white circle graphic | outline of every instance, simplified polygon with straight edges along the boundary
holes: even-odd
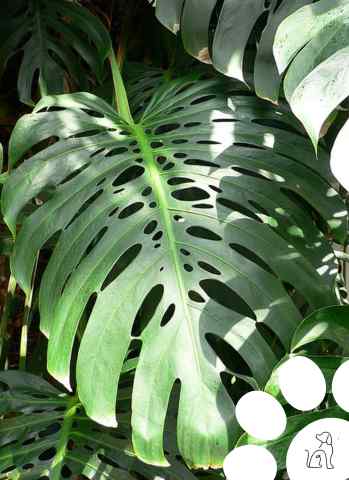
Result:
[[[349,436],[349,422],[341,419],[333,418],[327,418],[313,422],[300,431],[295,437],[292,442],[287,453],[287,470],[290,480],[346,480],[349,476],[349,458],[348,454]]]
[[[323,375],[319,367],[311,360],[302,356],[296,356],[286,361],[279,369],[278,376],[279,386],[284,397],[289,404],[300,411],[308,411],[318,407],[323,400],[326,394],[326,383]]]
[[[277,438],[283,433],[286,427],[287,419],[284,410],[278,401],[270,395],[261,391],[251,391],[243,396],[237,403],[235,413],[240,426],[250,435],[260,440],[272,440]]]
[[[333,378],[332,387],[332,392],[335,399],[337,403],[344,411],[349,412],[349,395],[348,391],[349,369],[349,361],[344,362],[337,370]]]
[[[277,473],[277,464],[272,454],[263,447],[254,445],[245,445],[235,449],[226,456],[223,466],[224,474],[228,480],[250,480],[254,479],[263,480],[274,480]]]

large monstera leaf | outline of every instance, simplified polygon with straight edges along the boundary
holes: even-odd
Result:
[[[0,10],[1,16],[0,24],[5,26],[8,32],[7,38],[3,40],[0,50],[0,71],[2,72],[10,58],[19,51],[23,51],[23,56],[20,67],[18,79],[18,90],[21,101],[32,106],[32,88],[36,81],[36,73],[42,95],[64,93],[64,79],[67,74],[73,79],[76,85],[86,85],[86,75],[96,75],[98,79],[102,79],[103,65],[110,48],[110,39],[107,31],[100,20],[84,8],[75,3],[64,0],[16,0],[10,8],[6,3]]]
[[[348,35],[349,31],[349,0],[339,0],[335,2],[330,0],[322,0],[314,4],[306,6],[289,17],[280,25],[275,40],[274,51],[278,66],[281,73],[288,68],[284,81],[284,87],[285,95],[294,113],[302,122],[310,136],[315,146],[331,121],[335,117],[334,113],[343,101],[348,97],[349,47]],[[349,190],[349,179],[347,161],[349,123],[346,122],[337,137],[332,151],[331,162],[333,172],[342,184]]]
[[[177,430],[178,447],[187,464],[197,467],[219,466],[239,434],[234,417],[234,405],[221,378],[227,368],[216,353],[218,339],[228,350],[228,358],[241,359],[229,366],[231,373],[253,379],[254,385],[263,386],[278,358],[272,346],[279,343],[286,349],[301,317],[291,293],[297,291],[311,309],[338,302],[333,287],[338,266],[327,238],[341,241],[345,236],[346,211],[343,202],[330,185],[327,153],[320,149],[316,160],[311,143],[297,131],[296,121],[287,111],[245,94],[237,84],[228,96],[223,81],[185,78],[164,82],[155,71],[160,84],[149,101],[146,91],[135,109],[134,120],[124,121],[106,102],[88,93],[44,97],[32,113],[19,119],[9,145],[12,168],[33,146],[54,135],[56,140],[14,169],[4,186],[2,203],[5,220],[14,234],[23,208],[37,196],[44,202],[32,215],[23,220],[12,257],[12,271],[25,292],[29,291],[35,258],[41,247],[54,236],[56,245],[41,282],[40,295],[41,329],[49,337],[48,370],[69,389],[73,346],[78,346],[76,374],[78,394],[89,416],[106,427],[116,425],[115,409],[118,381],[128,347],[134,339],[142,344],[132,394],[133,445],[137,455],[146,462],[162,465],[167,464],[163,449],[163,430],[169,400],[176,380],[180,383]],[[75,335],[85,327],[80,344]]]
[[[0,478],[13,480],[46,479],[57,480],[78,478],[136,480],[140,477],[149,480],[195,480],[195,476],[175,457],[175,450],[169,454],[170,468],[154,467],[144,464],[135,457],[130,440],[129,415],[127,409],[129,402],[129,389],[121,388],[120,401],[126,411],[119,415],[119,430],[112,430],[95,423],[87,417],[77,398],[62,393],[44,380],[31,374],[15,371],[0,372],[0,382],[4,385],[0,394],[0,411],[1,415],[0,426]]]
[[[184,46],[189,53],[201,61],[208,63],[212,63],[217,70],[229,76],[244,81],[245,79],[244,65],[249,47],[257,49],[254,65],[254,84],[257,95],[276,101],[279,93],[280,79],[273,56],[273,42],[277,28],[282,20],[302,6],[309,4],[312,0],[269,0],[218,0],[156,0],[156,15],[160,22],[174,33],[180,32]],[[257,42],[253,41],[253,31],[262,31]]]

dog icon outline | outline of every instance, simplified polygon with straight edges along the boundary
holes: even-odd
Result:
[[[327,470],[331,470],[335,468],[332,462],[333,452],[333,442],[331,434],[326,431],[319,434],[315,434],[315,438],[320,442],[320,446],[311,453],[308,449],[304,449],[307,454],[306,464],[307,468],[311,469],[316,468],[326,468]]]

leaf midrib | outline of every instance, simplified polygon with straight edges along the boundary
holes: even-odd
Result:
[[[167,238],[170,255],[174,267],[177,283],[182,301],[187,327],[193,348],[193,353],[197,372],[202,378],[199,355],[191,320],[191,315],[187,303],[186,291],[181,271],[181,264],[178,256],[176,240],[170,215],[170,208],[167,199],[168,194],[165,189],[158,167],[155,161],[153,151],[143,127],[141,124],[134,124],[131,128],[140,148],[142,156],[146,165],[150,183],[158,204],[159,213],[164,229],[164,233]]]

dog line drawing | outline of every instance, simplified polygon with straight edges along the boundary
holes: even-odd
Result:
[[[323,468],[326,466],[328,470],[336,468],[332,465],[333,447],[332,435],[328,432],[323,432],[320,434],[316,434],[315,437],[320,443],[319,449],[316,449],[311,455],[309,450],[305,450],[307,453],[307,457],[306,466],[309,468]]]

